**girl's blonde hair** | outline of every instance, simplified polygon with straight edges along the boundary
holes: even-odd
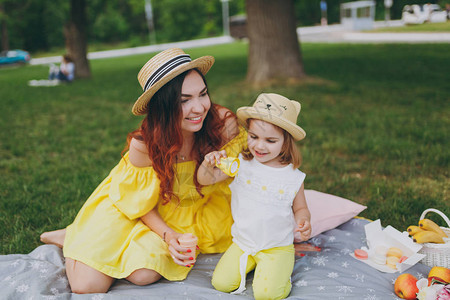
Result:
[[[302,160],[301,154],[296,144],[295,140],[289,132],[280,127],[276,125],[272,124],[272,125],[276,126],[282,130],[284,138],[284,142],[279,155],[279,162],[283,164],[292,164],[296,170],[301,164]],[[254,158],[247,146],[243,151],[242,155],[245,160],[250,160]],[[252,118],[246,120],[246,127],[249,128]]]

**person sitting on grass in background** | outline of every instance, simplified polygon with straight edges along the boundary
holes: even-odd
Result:
[[[182,49],[172,48],[155,55],[143,66],[138,75],[139,82],[144,91],[131,109],[134,115],[145,115],[140,127],[128,135],[127,139],[129,150],[109,175],[97,188],[84,204],[72,224],[65,229],[43,233],[40,239],[46,243],[55,244],[62,248],[66,261],[66,271],[72,293],[106,293],[116,279],[124,278],[137,285],[148,285],[163,277],[169,281],[185,280],[195,260],[194,251],[179,244],[184,232],[194,234],[198,239],[198,250],[203,253],[213,253],[224,252],[231,243],[231,224],[230,192],[227,181],[202,188],[195,179],[196,172],[206,153],[223,149],[235,156],[243,150],[246,140],[246,130],[239,125],[235,116],[230,110],[211,102],[204,76],[214,64],[213,56],[205,56],[192,60]]]
[[[62,58],[62,60],[60,66],[58,67],[52,64],[50,67],[48,79],[51,80],[58,80],[64,82],[71,82],[74,80],[75,74],[75,66],[71,57],[67,54],[65,54]]]
[[[215,268],[212,279],[212,284],[218,291],[238,293],[244,291],[246,274],[255,268],[253,290],[255,299],[280,299],[288,296],[291,289],[290,277],[295,263],[294,238],[294,231],[299,231],[302,241],[308,240],[311,234],[310,213],[306,202],[303,182],[306,175],[298,170],[301,161],[300,154],[294,142],[305,138],[305,131],[295,123],[301,107],[299,103],[276,94],[260,94],[252,107],[242,107],[237,110],[238,120],[248,129],[247,148],[239,155],[240,165],[236,176],[230,187],[232,194],[231,206],[234,222],[232,229],[233,243],[224,254]],[[214,184],[230,177],[215,166],[220,163],[220,159],[227,156],[226,150],[208,153],[199,169],[197,176],[198,182],[203,185]]]

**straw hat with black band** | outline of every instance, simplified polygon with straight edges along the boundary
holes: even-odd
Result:
[[[207,73],[214,63],[214,57],[210,56],[205,56],[192,60],[189,55],[185,53],[182,49],[176,48],[172,48],[161,52],[153,57],[143,66],[138,74],[138,80],[143,90],[143,94],[139,97],[133,106],[132,113],[136,115],[145,115],[148,111],[148,104],[153,95],[164,85],[177,76],[188,70],[197,69],[204,75]]]
[[[242,107],[237,110],[236,114],[240,123],[247,128],[247,119],[257,119],[265,121],[280,127],[290,133],[296,141],[302,140],[306,135],[305,131],[297,124],[297,118],[301,109],[300,103],[294,100],[290,100],[280,95],[271,93],[262,93],[257,98],[252,107]]]

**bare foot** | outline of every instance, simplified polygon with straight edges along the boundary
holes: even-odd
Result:
[[[46,244],[52,244],[58,246],[59,248],[63,248],[64,241],[66,232],[66,229],[59,229],[61,230],[57,230],[48,232],[44,232],[40,237],[41,242],[45,243]]]

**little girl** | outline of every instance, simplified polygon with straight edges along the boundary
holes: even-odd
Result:
[[[242,107],[237,110],[238,121],[248,129],[247,148],[239,155],[240,165],[237,175],[230,185],[232,194],[231,205],[234,222],[231,229],[233,242],[220,260],[213,274],[212,284],[218,291],[240,293],[245,290],[245,278],[247,273],[255,268],[253,290],[255,299],[279,299],[287,297],[291,289],[290,277],[294,268],[295,254],[293,243],[295,231],[299,231],[303,241],[309,239],[311,233],[310,214],[306,202],[303,182],[306,175],[298,170],[300,163],[300,154],[294,142],[305,138],[305,131],[296,124],[301,104],[276,94],[260,94],[252,107]],[[227,155],[224,150],[208,153],[199,169],[197,176],[198,182],[203,185],[208,185],[230,178],[214,165]]]

